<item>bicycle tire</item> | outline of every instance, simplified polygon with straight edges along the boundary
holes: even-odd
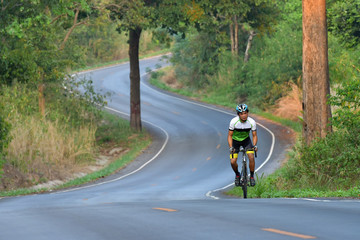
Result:
[[[244,180],[243,181],[242,186],[244,200],[245,199],[247,198],[247,169],[246,162],[243,162],[242,171],[242,176]]]

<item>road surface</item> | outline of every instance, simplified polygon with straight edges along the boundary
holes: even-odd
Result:
[[[192,102],[187,99],[155,89],[145,82],[145,72],[147,68],[155,69],[158,64],[163,65],[168,64],[158,58],[152,58],[141,61],[142,82],[141,87],[142,117],[144,126],[154,137],[154,143],[146,151],[131,164],[118,173],[95,183],[50,193],[0,199],[0,240],[83,239],[150,239],[278,239],[360,239],[360,202],[356,200],[286,199],[247,199],[233,198],[223,195],[223,191],[233,186],[234,175],[231,169],[228,156],[227,135],[229,121],[234,116],[235,112],[202,103]],[[271,172],[280,165],[287,149],[291,146],[290,133],[287,129],[255,116],[258,122],[259,150],[256,166],[259,175]],[[129,64],[124,64],[81,74],[92,78],[97,91],[112,92],[107,110],[124,117],[129,117]]]

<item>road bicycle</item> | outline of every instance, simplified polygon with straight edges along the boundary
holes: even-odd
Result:
[[[240,153],[242,153],[242,166],[241,173],[240,184],[242,188],[243,192],[243,197],[246,198],[247,198],[247,188],[250,182],[249,175],[248,177],[247,161],[248,157],[246,153],[248,151],[254,151],[255,155],[255,157],[257,157],[257,153],[254,148],[248,149],[244,149],[241,145],[239,152]]]

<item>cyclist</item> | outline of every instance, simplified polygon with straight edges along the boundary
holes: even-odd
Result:
[[[235,180],[235,186],[241,186],[242,183],[240,181],[241,177],[238,168],[237,160],[240,146],[243,146],[244,149],[248,149],[252,148],[257,152],[257,145],[258,140],[256,128],[256,124],[255,120],[248,116],[249,110],[247,104],[239,104],[236,108],[237,116],[233,118],[230,122],[228,134],[228,141],[230,154],[231,166],[236,175]],[[246,151],[249,159],[250,177],[250,185],[255,186],[254,172],[255,168],[254,151]],[[252,136],[253,142],[251,140],[250,135],[250,131],[252,132]]]

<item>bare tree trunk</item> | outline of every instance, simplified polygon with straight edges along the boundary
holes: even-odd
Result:
[[[234,33],[234,28],[233,24],[230,24],[229,28],[230,32],[231,46],[231,51],[232,55],[234,55],[234,51],[235,47],[233,46],[235,46]]]
[[[248,62],[249,58],[249,50],[250,50],[253,38],[256,34],[255,31],[251,30],[250,33],[247,43],[246,51],[245,52],[244,61],[245,63]]]
[[[231,47],[231,52],[233,56],[237,55],[238,53],[238,32],[239,26],[237,21],[237,17],[235,16],[233,16],[231,20],[231,23],[229,27],[230,31]]]
[[[234,19],[233,23],[234,21],[234,49],[235,55],[238,55],[239,51],[238,50],[239,45],[238,44],[238,35],[239,25],[237,21],[237,16],[235,15],[233,19]]]
[[[88,19],[81,22],[77,22],[78,20],[79,10],[80,12],[79,8],[76,8],[75,10],[75,14],[72,27],[70,28],[65,37],[59,49],[62,50],[64,49],[65,45],[73,31],[77,26],[81,25],[86,23]]]
[[[303,135],[305,139],[305,143],[308,145],[315,139],[325,137],[332,129],[330,124],[331,112],[330,106],[327,103],[330,92],[329,79],[328,56],[327,24],[326,19],[326,0],[303,0],[303,70],[303,106],[304,116]]]
[[[137,131],[142,131],[141,118],[140,94],[140,79],[139,56],[139,44],[142,28],[138,27],[135,29],[130,29],[129,34],[129,46],[130,68],[130,124],[131,128]]]

